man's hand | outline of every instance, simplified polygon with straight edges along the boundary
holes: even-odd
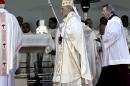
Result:
[[[95,39],[96,41],[101,42],[100,38],[96,38],[98,39]]]
[[[55,55],[56,55],[56,51],[54,50],[53,50],[48,54]]]
[[[58,43],[61,44],[62,43],[62,39],[61,35],[58,39]]]

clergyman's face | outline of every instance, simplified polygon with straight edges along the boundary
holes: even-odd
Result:
[[[55,29],[57,26],[57,24],[50,20],[49,19],[48,27],[51,29]]]
[[[22,28],[23,33],[28,33],[30,30],[30,26],[28,24],[24,24],[23,23]]]
[[[63,17],[66,17],[67,16],[69,11],[67,7],[65,6],[63,6],[62,9],[62,13]]]
[[[108,18],[109,16],[109,11],[106,10],[106,8],[105,6],[102,10],[102,13],[105,18]]]

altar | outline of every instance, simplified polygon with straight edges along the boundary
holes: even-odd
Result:
[[[16,81],[18,81],[22,79],[24,82],[27,80],[27,82],[34,82],[30,80],[31,75],[32,76],[35,76],[35,74],[37,71],[35,69],[34,63],[35,64],[34,62],[32,66],[31,63],[30,65],[31,59],[36,59],[38,60],[40,58],[42,58],[42,59],[39,60],[42,60],[43,59],[43,57],[39,57],[38,55],[32,57],[31,53],[32,54],[37,54],[41,53],[40,54],[45,52],[45,47],[52,46],[53,42],[54,43],[52,39],[49,34],[24,34],[22,38],[23,42],[22,40],[22,46],[20,50],[19,51],[19,56],[20,54],[24,54],[27,56],[21,57],[20,58],[20,59],[24,59],[24,61],[22,61],[18,64],[20,64],[20,68],[19,69],[23,71],[24,71],[24,73],[22,72],[18,72],[20,73],[16,74]],[[42,63],[41,62],[43,61],[37,61],[35,62],[40,64],[40,66],[42,66]],[[34,73],[31,72],[33,71]]]
[[[22,45],[22,46],[19,52],[22,53],[26,52],[25,53],[29,52],[27,53],[32,52],[30,53],[37,52],[44,52],[44,49],[47,45],[48,47],[51,41],[52,43],[52,40],[48,34],[41,34],[43,35],[39,34],[24,34],[22,38],[23,38]]]

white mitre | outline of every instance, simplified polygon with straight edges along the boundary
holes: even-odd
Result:
[[[73,6],[74,6],[74,0],[62,0],[62,6],[68,6],[66,5]]]
[[[80,18],[79,14],[75,6],[74,5],[74,0],[62,0],[62,7],[65,6],[72,6],[74,11],[79,18]]]
[[[47,28],[45,25],[45,21],[43,19],[39,21],[39,26],[36,30],[37,35],[38,34],[41,34],[48,33]]]

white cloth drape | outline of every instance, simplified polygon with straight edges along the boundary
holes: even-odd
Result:
[[[90,67],[91,73],[93,78],[93,82],[91,86],[94,85],[92,86],[96,86],[95,85],[97,82],[99,78],[101,71],[101,61],[99,55],[97,51],[97,44],[96,40],[97,38],[95,33],[92,29],[87,26],[84,26],[84,30],[85,36],[86,44],[88,55],[88,59]]]

